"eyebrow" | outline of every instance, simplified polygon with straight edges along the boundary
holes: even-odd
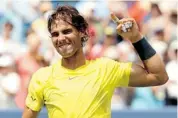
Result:
[[[72,28],[67,28],[63,30],[62,31],[62,32],[69,31],[73,31]]]
[[[61,32],[68,31],[73,31],[73,29],[71,28],[65,28],[61,30]],[[56,31],[51,32],[51,34],[54,33],[58,32],[58,30],[54,30]]]
[[[52,34],[50,35],[54,35],[54,34],[59,32],[55,31],[50,33]]]

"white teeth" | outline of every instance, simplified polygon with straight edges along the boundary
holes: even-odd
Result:
[[[67,45],[70,45],[70,43],[64,43],[66,44],[62,44],[58,45],[59,47]]]

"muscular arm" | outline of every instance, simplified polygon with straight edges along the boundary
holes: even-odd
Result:
[[[127,39],[133,44],[142,60],[143,60],[144,68],[138,65],[134,64],[133,64],[132,68],[129,82],[129,86],[134,87],[148,86],[152,86],[161,85],[167,82],[168,78],[168,76],[165,70],[164,64],[160,57],[159,58],[158,54],[155,54],[154,50],[149,45],[147,42],[148,41],[143,40],[143,36],[142,35],[139,31],[138,26],[136,22],[133,18],[124,18],[120,20],[112,13],[111,12],[111,17],[117,24],[118,25],[116,29],[117,29],[117,33],[123,37],[125,39]],[[142,40],[142,42],[140,44],[139,40],[140,41]]]
[[[30,109],[27,107],[25,107],[22,117],[23,118],[37,118],[38,112],[36,111],[34,111]]]
[[[143,61],[144,65],[144,69],[143,67],[139,65],[133,64],[131,72],[131,78],[130,76],[129,86],[134,87],[139,87],[150,86],[154,86],[161,85],[166,83],[168,79],[168,76],[165,69],[164,64],[160,57],[159,58],[158,54],[156,54],[147,60]]]

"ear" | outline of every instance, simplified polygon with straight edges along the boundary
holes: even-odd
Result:
[[[86,33],[80,32],[79,33],[81,41],[82,48],[84,46],[85,44],[85,43],[88,39]]]
[[[79,32],[80,39],[81,38],[86,37],[86,34],[82,32]]]

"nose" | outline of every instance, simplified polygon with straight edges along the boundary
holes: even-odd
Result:
[[[64,35],[60,33],[58,37],[58,41],[62,41],[65,40],[65,36]]]
[[[60,33],[57,39],[57,43],[59,46],[64,44],[65,42],[65,38],[66,40],[65,35],[61,34]]]

